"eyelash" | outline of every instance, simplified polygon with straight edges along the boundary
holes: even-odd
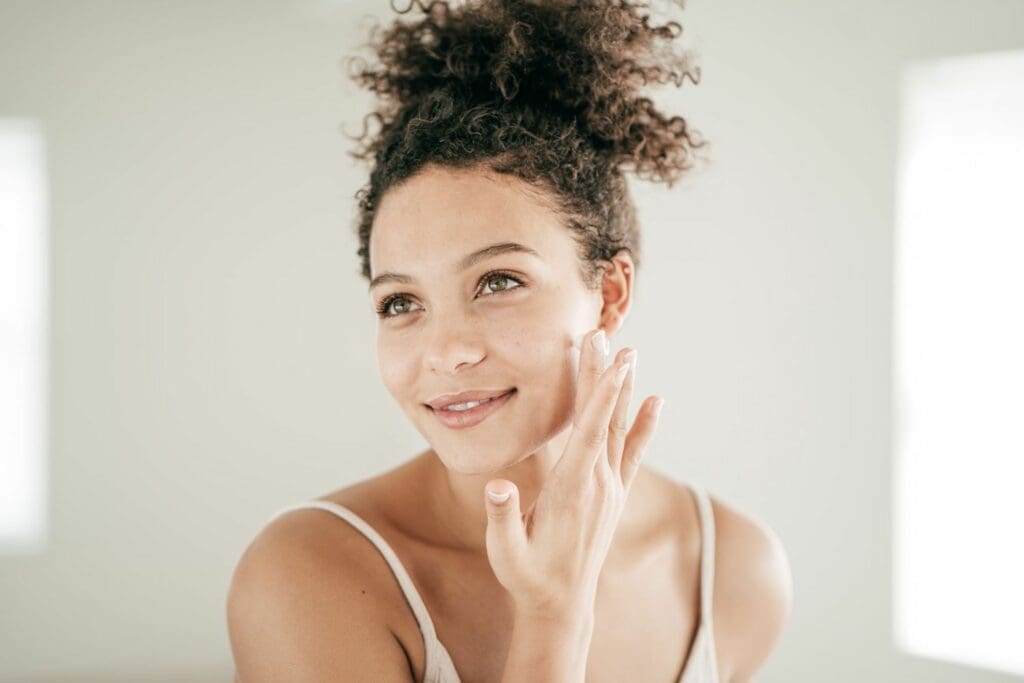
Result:
[[[490,296],[507,292],[525,286],[525,284],[522,279],[508,272],[499,270],[495,270],[487,273],[482,276],[478,282],[478,291],[482,285],[493,279],[509,279],[517,283],[516,287],[506,289],[487,295]],[[381,300],[375,309],[379,318],[395,318],[405,313],[396,313],[390,314],[386,312],[394,301],[401,299],[407,299],[407,296],[399,293],[388,296]]]

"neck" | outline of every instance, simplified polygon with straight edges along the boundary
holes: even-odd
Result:
[[[427,498],[430,510],[446,538],[446,544],[459,550],[486,558],[486,532],[488,519],[485,504],[485,485],[495,479],[506,479],[518,486],[521,512],[526,512],[533,504],[543,487],[550,472],[561,456],[572,430],[569,426],[529,456],[505,468],[481,474],[464,474],[445,467],[435,452],[430,451],[428,456],[433,472],[431,487],[433,494]]]

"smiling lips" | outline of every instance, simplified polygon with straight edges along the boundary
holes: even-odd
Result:
[[[507,402],[516,392],[514,388],[500,394],[493,391],[475,391],[444,395],[426,404],[442,424],[453,429],[462,429],[472,427],[481,422]]]

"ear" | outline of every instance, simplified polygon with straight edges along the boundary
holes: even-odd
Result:
[[[618,252],[608,261],[602,261],[601,265],[606,269],[601,286],[602,300],[602,306],[599,325],[610,339],[623,325],[631,305],[635,274],[635,265],[628,250],[623,249]]]

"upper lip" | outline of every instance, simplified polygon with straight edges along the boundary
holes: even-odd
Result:
[[[449,406],[453,404],[462,403],[496,397],[508,393],[515,389],[504,389],[502,390],[476,390],[463,392],[452,394],[445,394],[438,396],[426,403],[435,410]]]

